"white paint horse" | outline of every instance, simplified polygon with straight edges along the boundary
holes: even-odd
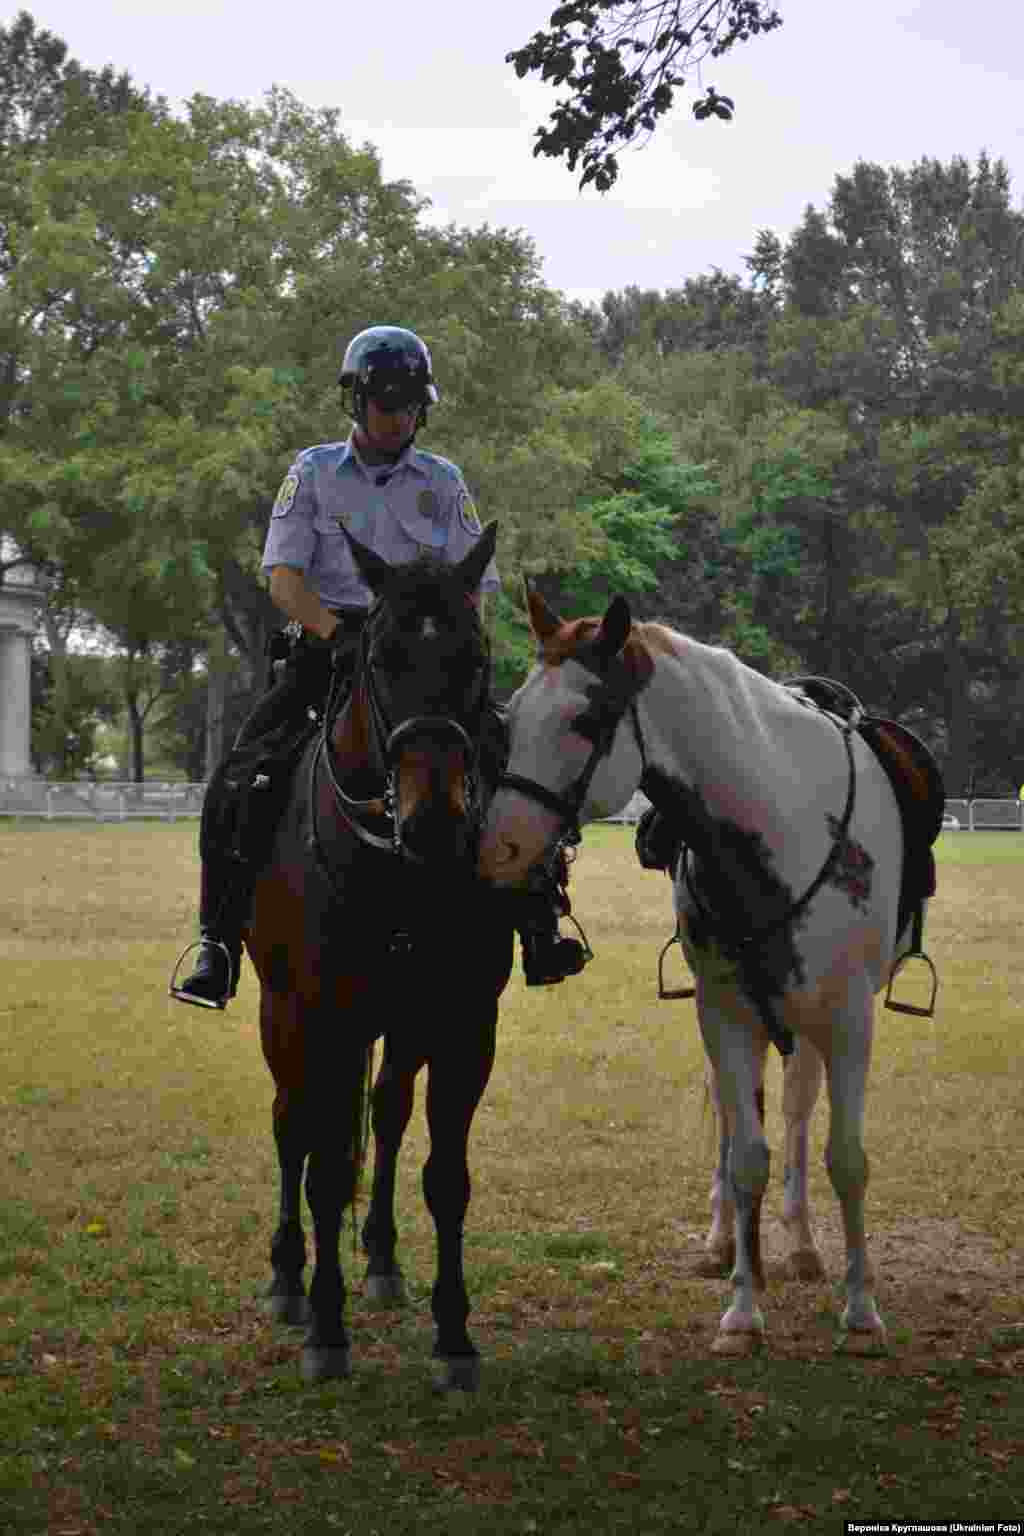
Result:
[[[722,1353],[748,1353],[759,1344],[765,1327],[756,1294],[764,1288],[759,1214],[770,1168],[757,1091],[769,1038],[802,1044],[787,1118],[804,1148],[795,1147],[789,1219],[796,1251],[814,1252],[806,1217],[806,1126],[825,1064],[831,1110],[825,1163],[841,1207],[846,1246],[846,1300],[838,1346],[859,1353],[877,1353],[886,1343],[865,1242],[864,1198],[868,1175],[862,1124],[873,1031],[873,1002],[903,951],[897,931],[903,843],[900,808],[883,768],[865,740],[836,716],[815,708],[721,649],[707,647],[657,624],[632,624],[626,601],[615,598],[603,618],[564,622],[532,591],[527,598],[540,661],[510,702],[510,765],[490,807],[481,843],[480,872],[498,886],[516,886],[544,852],[583,821],[612,814],[640,785],[657,806],[670,806],[690,851],[679,862],[674,885],[682,945],[697,979],[696,1001],[703,1041],[718,1082],[721,1116],[729,1133],[728,1174],[734,1217],[733,1295],[713,1347]]]

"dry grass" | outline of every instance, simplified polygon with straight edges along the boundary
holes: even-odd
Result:
[[[174,1441],[175,1403],[230,1462],[221,1486],[255,1509],[266,1477],[249,1466],[245,1426],[268,1385],[296,1405],[274,1421],[272,1443],[322,1467],[346,1463],[336,1437],[299,1405],[294,1336],[273,1335],[252,1304],[267,1278],[267,1249],[276,1203],[276,1164],[269,1132],[270,1081],[259,1053],[252,969],[227,1014],[187,1009],[165,998],[170,964],[194,932],[195,825],[68,826],[0,823],[0,951],[4,959],[0,1022],[0,1404],[18,1387],[24,1424],[129,1455],[118,1474],[154,1529],[181,1530],[179,1507],[160,1525],[140,1466],[163,1467],[173,1504],[198,1450],[184,1429]],[[598,827],[588,834],[572,885],[575,905],[599,957],[581,978],[528,993],[517,973],[502,1002],[498,1065],[474,1128],[467,1261],[477,1339],[511,1394],[529,1377],[548,1396],[491,1425],[510,1461],[475,1472],[470,1441],[461,1439],[465,1506],[513,1496],[538,1437],[551,1447],[563,1417],[556,1382],[575,1372],[575,1403],[606,1444],[611,1370],[628,1369],[642,1417],[673,1372],[711,1370],[707,1352],[725,1287],[693,1276],[693,1261],[704,1235],[714,1147],[702,1096],[700,1046],[693,1004],[656,1000],[656,956],[672,925],[667,880],[637,867],[628,830]],[[880,1012],[866,1132],[872,1167],[868,1223],[894,1355],[876,1371],[896,1377],[978,1359],[1004,1375],[1022,1356],[999,1352],[1024,1320],[1024,1110],[1019,1035],[1024,986],[1016,960],[1024,881],[1024,840],[979,834],[945,838],[926,943],[941,973],[940,1010],[935,1022]],[[391,1429],[388,1390],[414,1394],[430,1338],[423,1306],[432,1278],[432,1233],[418,1189],[426,1137],[419,1107],[403,1157],[399,1202],[403,1255],[418,1305],[406,1322],[374,1321],[354,1300],[355,1350],[374,1397],[370,1426],[412,1468],[438,1412]],[[769,1064],[769,1137],[777,1150],[765,1229],[770,1281],[766,1370],[804,1364],[830,1351],[835,1295],[781,1279],[779,1067]],[[814,1124],[812,1202],[833,1289],[843,1270],[838,1213],[821,1162],[825,1116]],[[65,1506],[51,1489],[48,1529],[85,1532],[114,1525],[69,1492]],[[630,1415],[611,1417],[619,1466]],[[286,1474],[274,1472],[278,1515],[290,1508]],[[75,1459],[69,1489],[95,1486]],[[250,1430],[267,1455],[269,1428]]]

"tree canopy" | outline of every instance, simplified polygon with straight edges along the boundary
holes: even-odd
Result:
[[[659,119],[671,108],[677,91],[706,59],[721,59],[734,45],[782,26],[781,14],[764,0],[590,0],[568,0],[551,13],[548,29],[537,31],[527,44],[505,56],[520,78],[532,73],[556,87],[567,86],[570,93],[550,112],[549,125],[537,128],[533,154],[565,159],[571,173],[582,163],[581,188],[591,183],[602,193],[614,185],[619,173],[618,150],[653,132]],[[691,108],[696,120],[731,119],[736,103],[708,84]]]

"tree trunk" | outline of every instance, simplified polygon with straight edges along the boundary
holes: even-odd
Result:
[[[49,649],[52,680],[52,704],[56,728],[55,739],[57,746],[50,770],[58,782],[67,779],[67,739],[70,726],[70,681],[68,675],[67,630],[60,627],[53,614],[43,608],[42,619]]]
[[[129,729],[129,741],[131,760],[131,782],[138,784],[144,783],[144,757],[143,716],[139,708],[137,694],[126,688],[126,705]]]
[[[221,759],[224,751],[224,719],[227,684],[227,636],[225,630],[219,626],[213,629],[208,652],[207,665],[207,694],[205,752],[205,779],[209,780]]]
[[[969,796],[971,770],[971,721],[968,672],[961,642],[961,623],[957,610],[950,606],[943,628],[943,648],[945,664],[945,714],[948,744],[948,753],[945,769],[946,794],[952,799]]]

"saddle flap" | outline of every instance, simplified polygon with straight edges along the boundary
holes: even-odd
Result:
[[[940,771],[931,752],[917,736],[906,727],[894,721],[870,717],[861,722],[860,732],[875,753],[890,779],[907,828],[908,840],[930,848],[941,831],[945,805],[945,785]]]

